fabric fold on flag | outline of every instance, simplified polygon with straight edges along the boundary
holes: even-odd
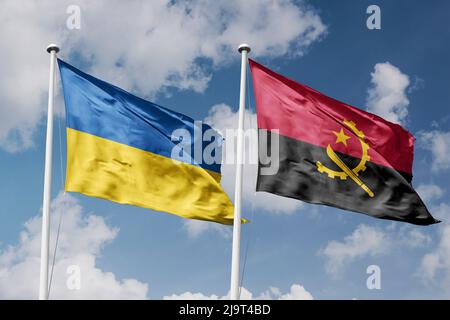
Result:
[[[64,61],[58,60],[61,76],[66,109],[67,135],[67,166],[65,190],[105,199],[120,203],[139,206],[188,218],[232,224],[234,207],[221,185],[220,161],[203,161],[203,155],[208,146],[212,155],[221,160],[220,148],[223,138],[216,132],[210,134],[214,149],[203,138],[204,133],[213,129],[206,124],[198,123],[191,118],[135,96],[115,86],[82,72]],[[198,150],[201,156],[198,160],[195,155]]]
[[[432,216],[412,186],[412,169],[414,150],[414,136],[399,125],[387,121],[379,117],[329,97],[313,89],[282,76],[250,59],[250,64],[256,101],[257,119],[260,136],[268,134],[272,138],[259,145],[267,155],[274,137],[279,144],[279,168],[275,174],[264,175],[261,169],[270,165],[260,160],[258,173],[257,190],[297,199],[316,204],[323,204],[370,215],[379,218],[402,221],[420,225],[426,225],[438,222]]]

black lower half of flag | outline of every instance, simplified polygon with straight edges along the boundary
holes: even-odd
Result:
[[[328,148],[321,147],[271,132],[264,132],[264,135],[269,135],[269,139],[261,139],[262,132],[260,128],[260,159],[258,172],[257,191],[263,191],[316,204],[321,204],[366,214],[378,218],[402,221],[420,225],[428,225],[438,222],[431,215],[410,183],[412,176],[389,167],[379,165],[362,158],[358,158],[332,151],[332,144]],[[273,161],[278,161],[278,170],[274,173],[267,169],[274,166]],[[271,164],[261,160],[261,153],[269,156]],[[274,142],[278,139],[278,148],[274,148]]]

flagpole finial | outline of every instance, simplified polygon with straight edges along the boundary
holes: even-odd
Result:
[[[57,53],[61,50],[60,49],[56,44],[51,44],[49,45],[48,45],[46,49],[48,53],[51,53],[53,50],[56,54]]]
[[[246,51],[247,53],[251,51],[251,49],[249,45],[245,43],[241,44],[240,44],[238,48],[238,50],[241,54],[243,52],[241,51]]]

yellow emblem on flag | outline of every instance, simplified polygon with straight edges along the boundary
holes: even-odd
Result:
[[[333,170],[325,166],[319,161],[316,162],[318,172],[327,174],[329,178],[339,177],[342,180],[346,180],[348,176],[371,197],[375,197],[373,191],[358,177],[360,172],[367,170],[366,162],[370,160],[370,156],[368,155],[369,145],[365,142],[364,137],[365,137],[363,132],[357,129],[356,125],[353,121],[344,120],[343,122],[357,137],[361,145],[362,153],[361,159],[358,165],[354,168],[350,169],[340,157],[336,153],[328,143],[326,150],[328,156],[342,171]],[[337,137],[336,143],[342,142],[343,144],[347,146],[347,140],[351,138],[345,135],[342,127],[339,133],[333,132]]]

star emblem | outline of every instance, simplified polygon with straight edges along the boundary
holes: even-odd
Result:
[[[344,132],[343,128],[341,128],[339,132],[332,132],[337,136],[335,144],[336,143],[343,143],[346,147],[347,145],[347,140],[350,139],[350,136],[347,136]]]

